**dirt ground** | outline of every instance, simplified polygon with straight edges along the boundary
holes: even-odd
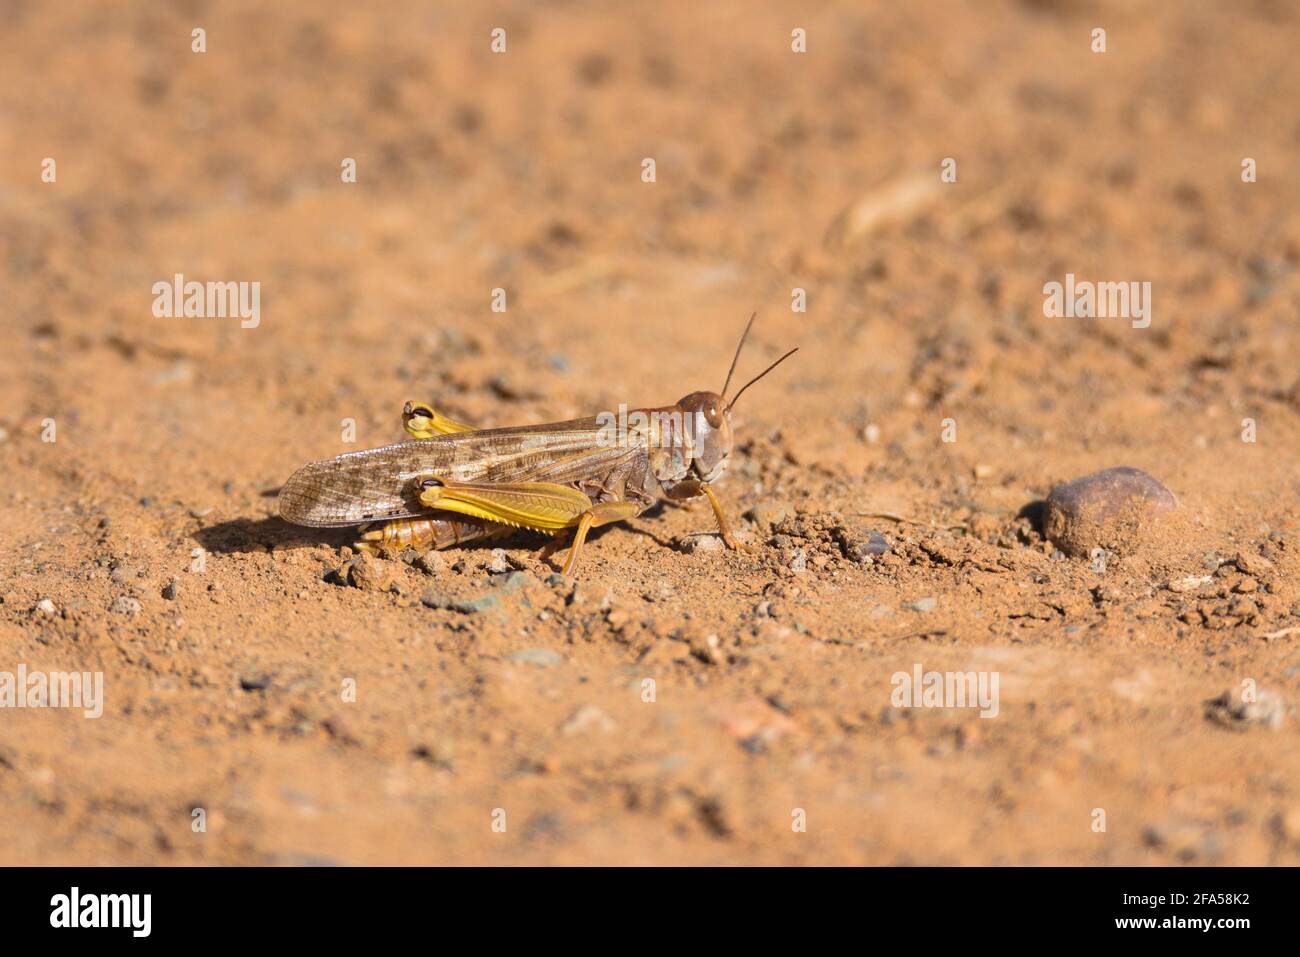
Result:
[[[1300,440],[1300,162],[1298,10],[1287,2],[691,3],[6,3],[0,4],[0,368],[1,670],[103,672],[104,716],[46,708],[0,709],[0,864],[1300,864]],[[408,398],[483,427],[551,421],[718,388],[750,311],[760,314],[738,374],[752,374],[792,345],[801,351],[736,407],[733,465],[717,489],[750,549],[721,549],[707,508],[667,506],[591,535],[576,587],[555,581],[539,535],[368,565],[348,584],[351,532],[296,528],[277,518],[275,493],[302,463],[398,440]],[[1043,537],[1035,506],[1059,482],[1118,464],[1149,470],[1182,504],[1148,544],[1104,566],[1060,555]],[[1045,316],[1043,286],[1065,279],[1152,283],[1150,322]],[[891,675],[916,668],[998,675],[1000,710],[895,707]],[[186,280],[260,282],[260,320],[155,316],[153,283]],[[1227,719],[1207,701],[1254,689],[1271,720]],[[860,562],[850,553],[875,530],[890,551]]]

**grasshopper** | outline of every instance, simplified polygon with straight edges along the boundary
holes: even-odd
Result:
[[[616,419],[612,414],[538,425],[480,430],[437,413],[429,404],[406,402],[402,421],[412,440],[310,463],[292,475],[279,494],[279,514],[290,523],[315,527],[362,526],[358,550],[379,554],[407,548],[440,549],[501,534],[520,527],[556,536],[543,553],[549,555],[571,530],[572,542],[562,574],[572,577],[589,530],[636,517],[660,497],[675,501],[707,497],[727,548],[738,548],[713,485],[725,473],[733,446],[731,412],[743,392],[798,350],[791,350],[743,386],[728,403],[725,396],[753,321],[752,315],[738,346],[721,393],[694,391],[671,406],[638,408]]]

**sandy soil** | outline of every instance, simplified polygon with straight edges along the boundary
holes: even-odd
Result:
[[[0,669],[102,671],[104,716],[49,709],[0,710],[0,863],[248,864],[347,863],[1300,863],[1300,630],[1300,331],[1297,9],[1283,2],[892,4],[303,3],[41,4],[16,0],[0,12],[1,477]],[[737,448],[720,494],[753,547],[736,555],[714,547],[709,509],[668,507],[592,535],[577,588],[551,583],[537,536],[375,567],[358,588],[337,582],[352,535],[290,527],[275,515],[275,491],[301,463],[400,439],[402,401],[415,398],[482,427],[549,421],[718,388],[745,318],[760,310],[742,374],[797,344],[802,351],[736,408]],[[1033,508],[1056,483],[1115,464],[1146,468],[1177,494],[1180,513],[1147,546],[1099,571],[1044,542]],[[891,675],[920,667],[998,674],[1000,713],[893,707]],[[1043,283],[1079,279],[1152,283],[1152,321],[1045,317]],[[186,279],[261,282],[261,320],[154,317],[153,283]],[[1205,702],[1253,686],[1281,724],[1225,719]],[[845,553],[874,529],[891,551],[867,564]],[[1107,28],[1107,53],[1090,51],[1093,27]],[[507,53],[489,51],[496,26],[507,29]],[[807,29],[807,53],[791,52],[793,28]],[[207,53],[191,52],[192,28],[206,29]]]

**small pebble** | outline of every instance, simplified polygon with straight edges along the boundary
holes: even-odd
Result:
[[[454,599],[434,589],[427,589],[421,597],[421,603],[430,608],[454,610],[463,614],[476,614],[496,609],[501,606],[501,597],[516,591],[530,582],[532,577],[526,573],[515,571],[497,580],[499,584],[485,595],[471,599]]]
[[[1172,580],[1166,584],[1166,588],[1171,591],[1177,593],[1193,592],[1214,581],[1213,576],[1206,575],[1204,576],[1188,576],[1184,578]]]
[[[131,566],[122,564],[115,566],[110,574],[110,579],[116,584],[128,584],[138,577],[137,570]]]
[[[1055,487],[1048,496],[1044,509],[1044,529],[1048,538],[1062,551],[1074,557],[1085,557],[1097,547],[1118,554],[1131,551],[1160,516],[1178,507],[1178,501],[1166,487],[1148,473],[1132,467],[1119,467],[1102,470]]]
[[[426,574],[439,577],[447,571],[447,561],[439,552],[431,550],[420,555],[415,559],[414,566]]]
[[[120,596],[114,600],[109,609],[110,613],[131,617],[140,613],[142,609],[141,603],[136,598],[129,596]]]
[[[1256,552],[1244,551],[1238,553],[1233,563],[1241,573],[1248,575],[1258,576],[1267,574],[1273,567],[1273,563]]]
[[[725,547],[720,537],[713,534],[688,535],[677,541],[678,549],[685,554],[713,554],[723,551]]]
[[[1116,603],[1124,599],[1124,592],[1112,584],[1100,585],[1092,589],[1092,593],[1097,601],[1102,604],[1109,603]]]
[[[1213,833],[1196,824],[1180,821],[1167,821],[1147,826],[1142,833],[1143,840],[1148,846],[1162,850],[1185,862],[1212,857],[1217,851],[1218,843]]]
[[[363,554],[350,563],[347,573],[348,583],[362,591],[388,591],[393,582],[393,573],[388,562]]]
[[[452,599],[441,592],[431,588],[423,593],[420,600],[424,606],[434,609],[442,609],[451,607]]]
[[[773,527],[794,514],[794,510],[789,504],[782,502],[764,502],[752,507],[743,513],[743,517],[749,521],[761,527]]]
[[[247,691],[264,690],[270,686],[271,682],[271,676],[265,672],[244,672],[239,678],[239,683],[242,690]]]
[[[873,529],[857,529],[846,526],[838,526],[833,530],[833,534],[845,558],[858,564],[870,564],[878,557],[888,552],[890,545],[881,533]]]
[[[48,598],[43,598],[36,605],[34,611],[47,617],[52,617],[57,613],[57,609],[52,600]]]
[[[904,607],[920,613],[927,613],[933,610],[937,605],[937,599],[933,597],[928,596],[920,598],[908,603]]]
[[[500,604],[500,598],[495,594],[489,594],[478,598],[466,600],[458,600],[451,603],[450,608],[463,614],[476,614],[497,608]]]
[[[564,662],[564,657],[551,649],[542,647],[522,649],[507,656],[505,660],[512,662],[531,664],[543,667],[550,667]]]
[[[559,730],[563,735],[570,735],[591,732],[591,731],[608,732],[613,730],[615,725],[605,712],[593,705],[588,705],[581,708],[562,724]]]
[[[163,598],[170,601],[176,600],[179,594],[180,587],[178,579],[173,576],[163,588],[161,593]]]
[[[1276,730],[1285,722],[1286,705],[1282,698],[1273,692],[1260,690],[1256,692],[1254,701],[1242,701],[1239,694],[1228,691],[1206,703],[1206,717],[1220,725],[1235,730],[1246,730],[1254,724]]]
[[[513,571],[502,579],[496,580],[496,589],[499,594],[506,594],[527,586],[535,579],[529,574],[522,571]]]
[[[1300,844],[1300,804],[1280,812],[1275,819],[1275,826],[1280,835],[1290,841]]]
[[[702,637],[698,636],[692,638],[690,642],[690,648],[692,655],[703,662],[713,665],[718,665],[726,662],[726,656],[721,647],[720,640],[716,634],[711,634]]]

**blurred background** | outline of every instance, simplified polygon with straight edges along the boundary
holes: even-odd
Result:
[[[10,545],[0,557],[0,630],[9,658],[106,669],[116,704],[100,723],[29,714],[0,729],[7,862],[304,862],[560,861],[1135,862],[1192,858],[1233,864],[1297,859],[1280,822],[1297,799],[1269,741],[1212,738],[1180,757],[1172,741],[1240,664],[1295,687],[1286,650],[1247,642],[1213,662],[1179,663],[1182,623],[1080,606],[1101,647],[1084,654],[1054,621],[1030,643],[1081,656],[1024,671],[1078,682],[1035,718],[1007,717],[983,754],[957,759],[952,729],[890,731],[873,724],[894,646],[840,661],[822,648],[872,638],[862,612],[966,579],[931,567],[795,589],[771,659],[710,669],[695,658],[668,665],[692,690],[675,722],[645,728],[603,703],[615,729],[589,761],[553,730],[580,703],[574,684],[522,689],[492,669],[519,644],[550,644],[605,688],[689,610],[704,630],[739,636],[774,572],[676,553],[636,534],[602,534],[590,588],[640,612],[642,581],[681,585],[641,645],[575,622],[525,625],[523,619],[430,631],[411,608],[318,581],[343,538],[294,539],[273,520],[275,488],[303,462],[399,439],[401,402],[414,397],[483,427],[552,420],[718,388],[746,317],[760,311],[740,376],[797,344],[799,356],[748,395],[736,421],[743,461],[727,490],[736,512],[775,498],[820,510],[898,512],[931,523],[976,521],[993,543],[1052,482],[1110,464],[1148,467],[1196,509],[1206,536],[1262,535],[1294,527],[1300,393],[1297,7],[1286,2],[692,3],[47,3],[0,1],[0,370],[0,510]],[[1152,282],[1152,324],[1045,318],[1042,286],[1069,273],[1088,280]],[[261,322],[154,316],[152,285],[180,273],[188,280],[260,282]],[[771,702],[799,744],[759,759],[700,731],[718,700]],[[426,829],[428,812],[474,823],[509,768],[528,767],[532,838],[505,849],[473,826]],[[949,633],[1014,649],[1028,625],[976,589],[946,603]],[[783,841],[800,787],[835,804],[834,828],[793,847]],[[330,704],[339,669],[368,672],[389,691],[358,719]],[[1131,810],[1104,848],[1071,815],[1098,803],[1093,784]],[[1257,761],[1259,806],[1228,825],[1234,803],[1210,782]],[[220,840],[192,842],[187,809],[200,799],[226,807]],[[1039,721],[1090,743],[1065,757],[1038,755]],[[1160,712],[1139,736],[1169,752],[1152,772],[1130,728]],[[1138,699],[1114,710],[1112,685],[1145,670]],[[197,544],[212,552],[209,585],[184,578]],[[284,694],[250,695],[240,676],[267,672]],[[28,610],[47,595],[62,609],[56,621],[33,620]],[[106,611],[123,591],[142,605],[126,619]],[[1244,415],[1261,423],[1258,446],[1238,439]],[[958,422],[959,442],[937,441],[946,417]],[[700,516],[667,518],[673,533],[698,527]],[[39,441],[46,418],[57,420],[58,443]],[[1028,572],[999,601],[1036,587]],[[179,574],[183,600],[158,597]],[[679,746],[699,763],[667,761]]]

